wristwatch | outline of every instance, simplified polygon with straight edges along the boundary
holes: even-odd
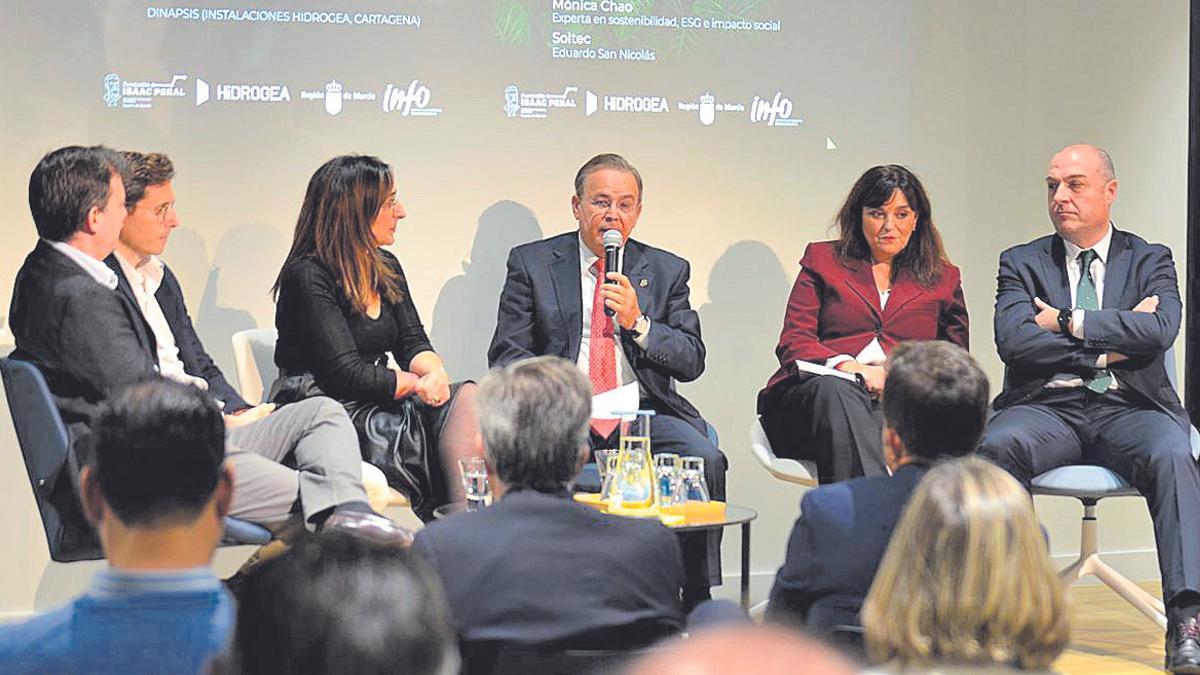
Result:
[[[1059,311],[1057,318],[1058,325],[1062,334],[1069,336],[1071,336],[1070,325],[1074,309],[1070,308],[1064,308]]]
[[[636,320],[632,329],[637,337],[642,337],[647,333],[650,327],[650,320],[645,314],[641,314]]]

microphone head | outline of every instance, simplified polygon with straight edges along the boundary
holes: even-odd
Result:
[[[624,239],[621,232],[615,229],[608,229],[603,232],[602,237],[602,241],[604,248],[619,248],[623,245]]]

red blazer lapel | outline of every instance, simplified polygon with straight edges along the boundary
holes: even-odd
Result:
[[[864,302],[877,319],[881,318],[882,312],[879,301],[879,294],[876,288],[870,264],[863,261],[854,261],[848,262],[847,267],[848,274],[845,280],[847,287]]]
[[[905,305],[916,298],[926,293],[928,290],[907,274],[901,273],[895,280],[886,306],[883,311],[884,317],[890,317],[902,310]]]

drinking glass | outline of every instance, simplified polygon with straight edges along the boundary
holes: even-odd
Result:
[[[601,481],[600,495],[603,500],[610,494],[612,482],[615,478],[616,466],[619,450],[615,448],[607,448],[603,449],[598,449],[593,451]]]
[[[655,475],[655,490],[660,508],[665,508],[680,504],[685,500],[683,492],[682,470],[679,455],[668,453],[654,455]]]
[[[466,500],[466,511],[478,511],[491,503],[491,492],[486,463],[482,457],[472,457],[458,459]]]
[[[682,470],[683,492],[687,501],[700,501],[705,502],[710,501],[710,495],[704,474],[704,459],[700,457],[686,456],[681,458]]]

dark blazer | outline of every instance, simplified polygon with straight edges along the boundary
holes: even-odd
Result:
[[[1071,307],[1071,295],[1065,263],[1065,244],[1058,235],[1049,235],[1002,252],[1000,259],[994,320],[994,331],[998,352],[1006,367],[1004,386],[992,405],[997,410],[1025,401],[1039,392],[1056,373],[1074,373],[1086,378],[1094,375],[1097,356],[1111,350],[1131,357],[1109,368],[1119,386],[1138,392],[1187,429],[1189,422],[1164,368],[1163,353],[1172,346],[1180,326],[1182,308],[1171,251],[1165,246],[1148,243],[1140,237],[1113,228],[1105,273],[1103,309],[1084,312],[1084,340],[1043,330],[1036,325],[1033,297],[1039,297],[1056,308]],[[1130,311],[1141,299],[1153,295],[1160,297],[1157,311],[1148,313]]]
[[[17,349],[12,356],[35,364],[43,374],[70,435],[73,446],[81,450],[80,441],[87,435],[91,416],[99,403],[116,388],[156,374],[157,370],[153,339],[136,305],[118,293],[97,282],[73,261],[43,241],[39,241],[17,273],[10,309],[10,325],[15,336]]]
[[[789,297],[782,330],[776,353],[781,365],[758,396],[758,410],[761,415],[770,410],[786,382],[796,378],[795,360],[802,360],[822,364],[828,359],[841,354],[855,355],[877,337],[886,354],[903,340],[946,340],[969,349],[968,317],[962,290],[959,268],[946,262],[940,280],[932,287],[923,286],[905,272],[897,275],[885,309],[881,309],[870,262],[865,260],[844,261],[838,258],[833,241],[809,243],[800,262],[801,268]]]
[[[173,336],[186,373],[207,380],[209,395],[224,403],[223,412],[231,413],[251,407],[228,382],[222,372],[204,348],[197,335],[186,307],[182,290],[173,272],[164,263],[164,276],[155,296]],[[114,252],[104,262],[118,274],[118,290],[137,308],[137,300]],[[156,342],[152,331],[148,331],[156,359]]]
[[[684,578],[678,537],[658,522],[607,515],[573,501],[567,496],[523,491],[507,494],[490,507],[474,513],[463,513],[433,522],[417,533],[414,545],[441,577],[460,639],[473,643],[490,642],[531,645],[554,643],[596,648],[633,648],[682,629],[684,618],[678,594]]]
[[[908,464],[899,468],[893,476],[866,477],[818,487],[804,494],[800,506],[801,513],[791,532],[784,563],[779,569],[769,598],[768,617],[773,621],[803,625],[823,633],[838,625],[860,625],[859,613],[889,542],[892,533],[910,496],[928,469],[924,465]]]
[[[49,503],[42,506],[43,510],[57,512],[61,524],[56,559],[67,560],[102,557],[95,535],[83,516],[76,491],[79,467],[89,462],[91,418],[99,403],[119,387],[156,375],[156,361],[149,329],[142,321],[138,308],[121,294],[97,282],[74,261],[40,240],[21,266],[14,283],[9,320],[18,347],[11,356],[34,364],[42,373],[66,427],[72,449],[62,467],[58,468],[47,489]]]
[[[705,435],[708,429],[696,408],[676,391],[676,381],[689,382],[699,377],[704,370],[706,350],[701,339],[699,317],[689,304],[689,263],[675,255],[630,239],[624,249],[623,272],[629,277],[637,295],[640,308],[651,321],[646,350],[636,345],[630,332],[621,331],[622,345],[642,390],[643,404],[661,413],[668,413],[687,421]],[[574,231],[513,248],[508,258],[506,279],[499,303],[497,327],[488,351],[489,367],[501,366],[530,356],[557,355],[576,363],[582,336],[582,307],[578,232]]]

